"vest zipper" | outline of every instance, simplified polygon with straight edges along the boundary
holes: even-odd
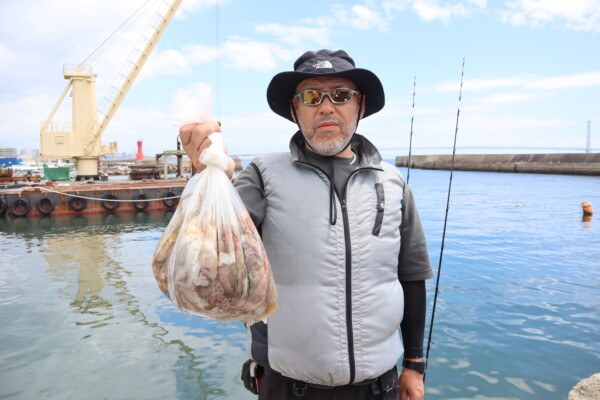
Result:
[[[341,194],[335,189],[337,195],[340,202],[342,213],[344,228],[345,258],[346,286],[345,284],[346,298],[346,323],[350,377],[349,384],[354,384],[356,372],[355,369],[355,362],[352,317],[352,250],[350,238],[350,230],[346,199],[347,187],[351,177],[357,172],[365,170],[371,170],[382,171],[382,169],[373,167],[362,167],[355,170],[350,173],[345,183]],[[312,164],[298,160],[296,162],[303,164],[320,171],[330,180],[329,175],[320,168]]]
[[[345,288],[346,292],[346,324],[350,373],[350,377],[349,384],[354,383],[355,377],[355,361],[353,335],[352,312],[352,256],[350,235],[349,221],[345,197],[341,201],[342,216],[344,226],[345,256],[346,284]]]
[[[344,232],[346,267],[346,322],[350,376],[349,384],[353,384],[355,381],[356,372],[353,335],[353,326],[352,321],[353,317],[352,298],[352,250],[350,238],[350,233],[349,220],[346,201],[348,184],[352,176],[357,172],[370,169],[375,170],[381,170],[373,167],[364,167],[358,168],[350,173],[344,185],[342,192],[342,196],[338,195],[341,205],[344,228]]]

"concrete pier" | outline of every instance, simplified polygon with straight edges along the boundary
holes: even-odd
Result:
[[[454,170],[521,173],[559,174],[580,175],[591,175],[600,176],[600,153],[559,153],[555,154],[492,154],[470,155],[455,155]],[[410,168],[424,169],[451,170],[452,155],[418,155],[410,157]],[[408,167],[408,156],[397,156],[395,161],[396,167]]]

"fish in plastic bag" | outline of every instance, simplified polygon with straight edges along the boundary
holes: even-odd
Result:
[[[251,323],[266,319],[277,307],[277,294],[267,255],[260,237],[248,212],[225,172],[227,168],[227,157],[223,149],[221,133],[214,133],[209,136],[212,143],[200,156],[200,161],[208,167],[191,178],[183,192],[181,202],[161,238],[154,253],[153,264],[154,275],[162,292],[183,312],[219,320],[232,320]]]

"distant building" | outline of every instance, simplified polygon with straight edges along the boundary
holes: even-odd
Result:
[[[120,153],[108,154],[104,156],[105,159],[109,159],[113,160],[117,159],[118,160],[131,160],[135,159],[135,155],[131,153],[128,153],[122,152]]]
[[[39,159],[40,157],[40,153],[39,149],[25,148],[20,151],[20,156],[21,156],[28,159]]]
[[[15,158],[18,156],[16,148],[4,147],[0,147],[0,158]]]

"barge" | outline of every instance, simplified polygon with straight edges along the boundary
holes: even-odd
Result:
[[[0,217],[6,214],[16,217],[58,215],[122,213],[141,211],[151,211],[175,209],[188,179],[177,179],[138,181],[96,181],[92,183],[78,182],[47,182],[43,184],[21,185],[6,185],[0,186]]]

